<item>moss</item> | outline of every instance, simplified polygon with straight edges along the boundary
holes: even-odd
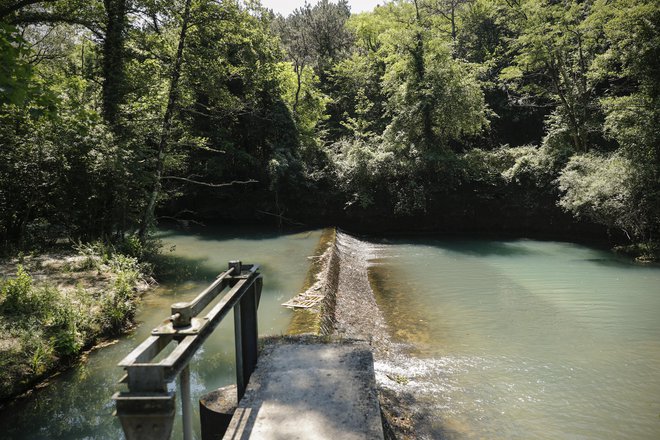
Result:
[[[309,309],[298,309],[294,310],[293,316],[290,324],[287,333],[293,335],[310,334],[320,334],[325,333],[325,323],[328,312],[328,304],[331,298],[334,297],[333,286],[331,278],[333,260],[332,256],[334,249],[336,232],[334,228],[325,228],[322,233],[314,253],[314,256],[301,291],[307,291],[320,284],[321,292],[325,296],[321,303]]]

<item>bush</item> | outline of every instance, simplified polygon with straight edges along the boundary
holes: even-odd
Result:
[[[556,153],[545,147],[537,147],[533,145],[528,145],[512,148],[505,145],[497,149],[490,151],[475,149],[463,155],[464,166],[470,180],[477,181],[487,181],[494,184],[509,183],[520,185],[530,185],[542,188],[551,188],[559,172],[560,166],[565,162],[564,155]]]
[[[593,153],[573,156],[561,173],[557,180],[560,189],[563,193],[558,203],[562,208],[578,217],[590,220],[604,225],[610,228],[619,228],[625,231],[628,235],[641,235],[643,227],[638,222],[637,207],[633,204],[632,190],[633,175],[631,162],[617,153],[609,155],[601,155]]]
[[[0,311],[6,314],[17,314],[29,311],[28,303],[28,299],[31,294],[32,288],[32,279],[29,274],[25,271],[22,265],[18,265],[17,277],[3,281],[0,291]]]
[[[123,272],[118,274],[111,293],[104,300],[101,307],[101,318],[105,329],[115,334],[120,333],[133,318],[136,311],[136,293],[134,287],[137,277],[135,272]]]
[[[80,323],[86,318],[75,304],[62,298],[62,300],[58,305],[54,313],[54,318],[49,330],[53,333],[51,340],[51,344],[58,356],[69,357],[75,355],[81,350],[84,345],[84,339],[82,334],[78,328]]]
[[[0,298],[2,298],[0,305],[0,312],[6,315],[25,315],[41,316],[49,311],[57,299],[57,291],[51,288],[34,288],[32,278],[25,270],[23,266],[19,265],[16,277],[3,282],[1,289]]]

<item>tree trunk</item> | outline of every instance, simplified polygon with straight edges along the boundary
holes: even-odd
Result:
[[[119,107],[123,100],[124,88],[124,38],[126,23],[127,0],[103,0],[106,12],[106,32],[103,47],[103,58],[102,67],[104,80],[102,85],[103,105],[103,115],[105,120],[114,132],[118,132],[118,121]]]
[[[297,86],[295,94],[295,98],[293,106],[293,112],[297,117],[297,111],[299,103],[299,96],[301,91],[303,70],[305,66],[304,63],[298,64],[297,62],[295,66],[295,71],[297,78]]]
[[[157,152],[157,161],[154,179],[154,185],[146,208],[143,217],[139,232],[139,237],[142,242],[146,240],[149,229],[154,224],[155,214],[155,209],[162,187],[161,179],[163,172],[164,162],[169,141],[172,122],[178,96],[178,89],[186,37],[190,16],[191,0],[186,0],[175,61],[170,77],[170,83],[167,107],[163,120],[160,139]]]

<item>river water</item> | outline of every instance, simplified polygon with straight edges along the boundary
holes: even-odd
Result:
[[[419,437],[445,439],[660,439],[660,268],[634,264],[605,251],[568,243],[524,240],[496,241],[436,240],[422,239],[385,241],[375,244],[370,252],[370,279],[394,340],[408,345],[414,355],[376,365],[379,383],[414,395],[418,403],[416,412],[423,427]]]
[[[286,234],[246,228],[214,230],[206,228],[202,234],[161,231],[161,237],[166,251],[173,247],[180,278],[188,280],[183,283],[166,283],[144,297],[137,319],[141,324],[135,332],[112,346],[93,352],[86,363],[58,377],[48,386],[0,413],[0,438],[4,440],[29,440],[122,439],[123,435],[117,418],[113,416],[114,404],[110,398],[118,388],[117,381],[122,377],[122,371],[116,364],[150,334],[150,330],[168,316],[171,303],[192,299],[221,272],[226,269],[228,260],[239,259],[246,263],[258,263],[265,280],[259,310],[259,329],[261,335],[277,335],[285,333],[291,319],[291,311],[279,305],[298,293],[303,285],[309,264],[308,256],[313,254],[321,235],[320,231]],[[209,339],[191,364],[191,384],[194,401],[203,393],[235,382],[234,363],[233,323],[231,313]],[[172,439],[182,438],[179,414],[176,420]],[[198,422],[197,407],[194,403],[194,420]]]
[[[369,277],[393,338],[405,349],[405,355],[376,363],[378,384],[415,396],[421,439],[660,439],[660,268],[633,264],[608,252],[575,244],[526,240],[441,240],[427,239],[382,241],[368,243]],[[29,440],[123,439],[111,398],[122,372],[115,364],[132,350],[169,311],[170,304],[192,298],[234,259],[261,264],[265,282],[259,314],[260,334],[284,334],[290,322],[291,312],[279,305],[301,289],[321,231],[287,234],[241,229],[205,230],[203,234],[162,231],[165,248],[173,247],[184,283],[167,283],[145,297],[138,318],[142,326],[115,345],[93,352],[86,363],[54,380],[50,386],[0,413],[0,439]],[[216,332],[193,361],[191,369],[194,397],[234,381],[233,326],[230,318]],[[172,438],[181,439],[180,416]]]

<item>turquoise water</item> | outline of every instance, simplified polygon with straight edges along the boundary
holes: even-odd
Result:
[[[203,234],[162,231],[161,236],[166,251],[172,247],[185,283],[168,283],[147,294],[143,301],[137,318],[140,324],[136,332],[122,339],[115,345],[93,352],[87,362],[55,379],[49,386],[0,413],[0,438],[8,440],[29,440],[117,439],[124,438],[118,420],[113,415],[114,403],[110,398],[118,388],[117,383],[124,371],[115,365],[144,339],[154,327],[170,314],[170,305],[175,302],[190,300],[227,267],[228,260],[239,259],[246,263],[258,263],[265,280],[259,311],[259,329],[261,335],[277,335],[285,332],[290,321],[291,312],[280,305],[298,292],[303,284],[309,264],[308,256],[312,255],[320,236],[320,231],[286,234],[255,229],[225,229],[220,230],[204,229]],[[235,382],[233,324],[230,313],[191,362],[191,386],[194,400],[206,392]],[[174,429],[173,439],[181,439],[180,414]],[[198,411],[197,404],[193,403],[194,412]],[[193,420],[199,420],[196,412]]]
[[[413,393],[421,403],[415,411],[424,424],[420,438],[469,439],[660,439],[660,268],[634,264],[611,253],[575,244],[526,240],[499,241],[431,240],[393,240],[378,244],[371,263],[371,279],[395,340],[413,345],[413,359],[377,366],[380,381],[389,382],[386,374],[405,376],[406,385],[400,388]]]
[[[412,354],[375,365],[380,384],[412,393],[418,402],[414,412],[422,422],[419,439],[660,439],[660,268],[637,265],[600,250],[569,243],[512,240],[508,241],[419,239],[386,241],[375,244],[370,256],[370,277],[395,340],[405,343]],[[123,438],[110,398],[123,371],[115,364],[135,347],[169,312],[170,303],[193,298],[232,259],[261,264],[265,282],[260,311],[260,333],[277,334],[285,332],[290,320],[290,311],[278,305],[299,292],[321,231],[281,234],[260,230],[205,230],[203,234],[162,231],[165,249],[174,245],[184,283],[163,285],[145,297],[138,318],[142,324],[137,331],[112,346],[92,353],[88,362],[55,379],[50,386],[0,413],[0,439],[108,439]],[[234,381],[232,325],[231,318],[220,327],[192,362],[192,384],[194,397]],[[173,438],[181,438],[181,428],[176,425]]]

